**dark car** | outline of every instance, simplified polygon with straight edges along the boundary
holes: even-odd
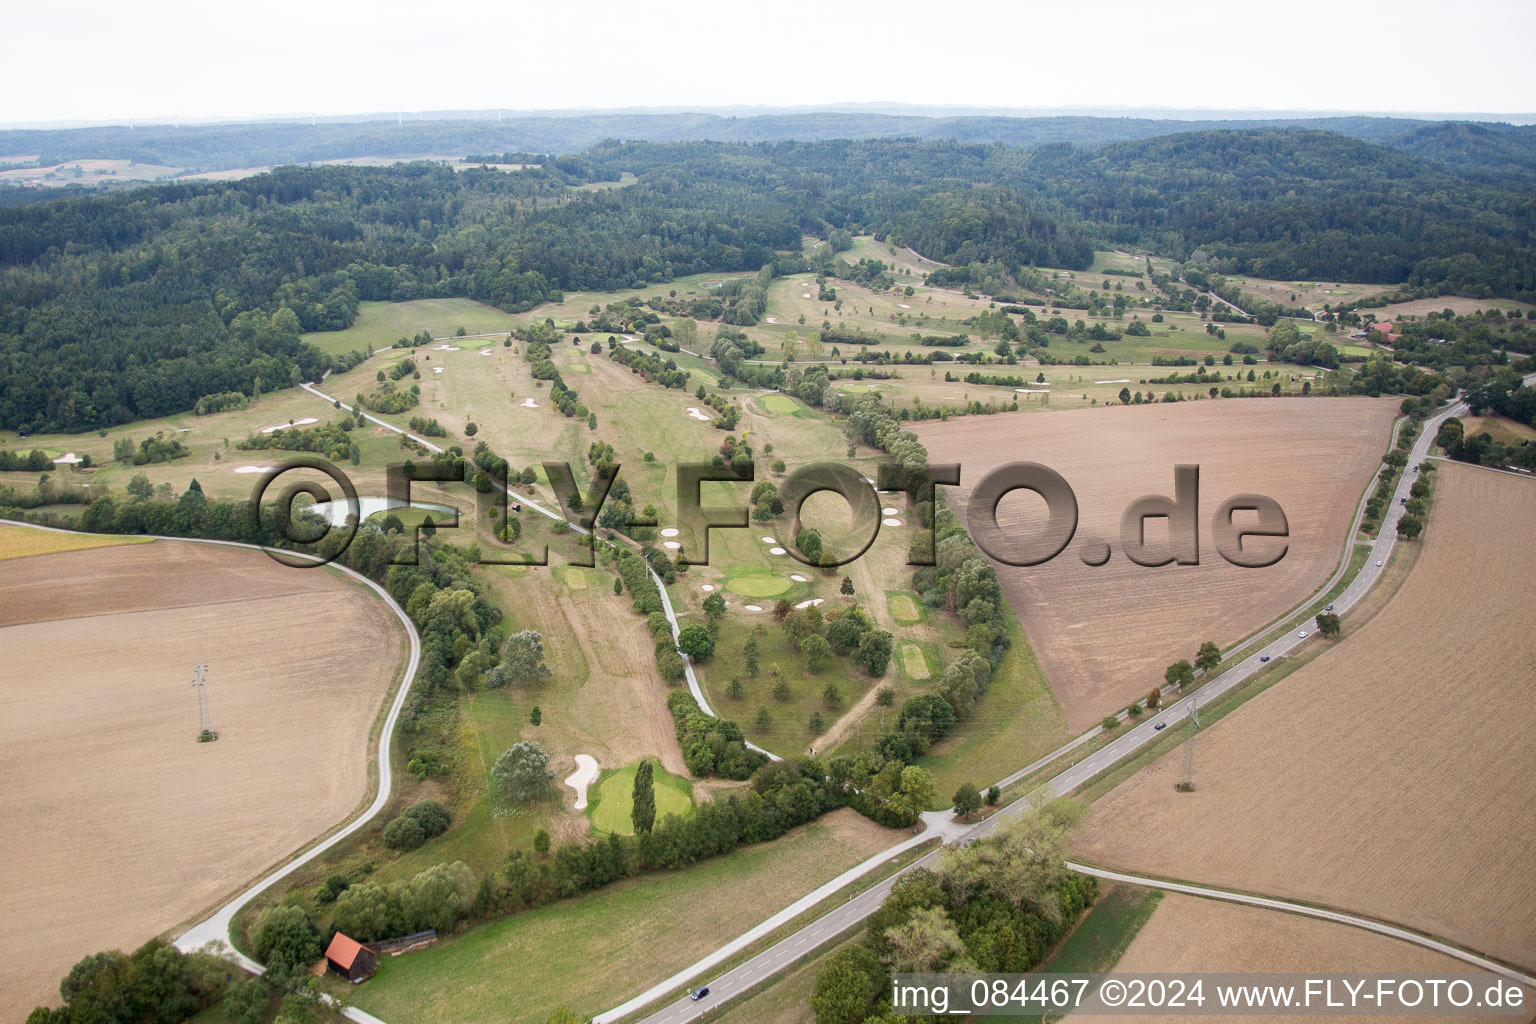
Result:
[[[1262,655],[1260,658],[1261,663],[1267,663],[1270,659],[1270,655]]]
[[[1154,727],[1155,730],[1161,730],[1166,728],[1167,722],[1158,722]]]
[[[690,993],[689,998],[694,1001],[698,1001],[708,996],[710,990],[706,985]]]

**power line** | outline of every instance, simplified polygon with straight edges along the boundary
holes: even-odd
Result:
[[[195,673],[193,684],[197,694],[199,717],[199,727],[198,742],[209,742],[217,739],[217,734],[212,727],[211,716],[206,694],[205,675],[205,667],[199,658]]]
[[[1187,728],[1182,776],[1176,787],[1181,792],[1189,792],[1194,790],[1193,775],[1194,747],[1195,736],[1200,727],[1198,712],[1198,694],[1192,694],[1187,717]]]

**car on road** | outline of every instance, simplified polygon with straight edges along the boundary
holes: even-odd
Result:
[[[1383,565],[1383,561],[1378,559],[1375,563],[1376,566],[1379,567]]]
[[[1166,728],[1167,722],[1158,722],[1154,727],[1154,731],[1161,730]]]
[[[1270,659],[1270,655],[1262,655],[1259,660],[1263,663],[1267,663]]]
[[[1308,631],[1304,630],[1300,630],[1297,634],[1298,638],[1306,638],[1308,635]]]
[[[1325,608],[1325,612],[1332,612],[1334,605],[1330,603]]]
[[[689,998],[693,1001],[698,1001],[708,996],[710,989],[706,986],[704,986],[690,993]]]

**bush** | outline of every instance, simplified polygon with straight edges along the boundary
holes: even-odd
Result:
[[[447,830],[452,820],[451,814],[443,804],[435,800],[427,800],[418,803],[407,809],[402,816],[415,820],[421,828],[426,839],[434,838]]]
[[[743,734],[736,723],[706,715],[686,689],[679,689],[668,695],[667,704],[673,715],[676,734],[683,751],[685,764],[695,776],[713,775],[733,779],[746,779],[767,761],[766,756],[746,748]]]
[[[427,839],[421,824],[414,819],[403,815],[388,822],[383,833],[383,842],[388,848],[401,852],[409,852],[420,848]]]

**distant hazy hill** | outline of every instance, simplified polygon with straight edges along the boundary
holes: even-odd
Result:
[[[1059,142],[1092,147],[1193,131],[1285,127],[1325,129],[1403,149],[1452,166],[1501,175],[1536,175],[1536,126],[1363,117],[1260,120],[1187,120],[1080,116],[1034,117],[973,116],[935,117],[865,113],[795,113],[740,117],[693,113],[518,117],[500,120],[365,121],[311,125],[286,122],[186,126],[121,127],[0,131],[0,156],[38,155],[44,165],[91,158],[123,159],[201,171],[365,157],[418,157],[518,151],[558,154],[576,152],[603,140],[765,142],[799,140],[905,138],[1003,144],[1023,148]]]

